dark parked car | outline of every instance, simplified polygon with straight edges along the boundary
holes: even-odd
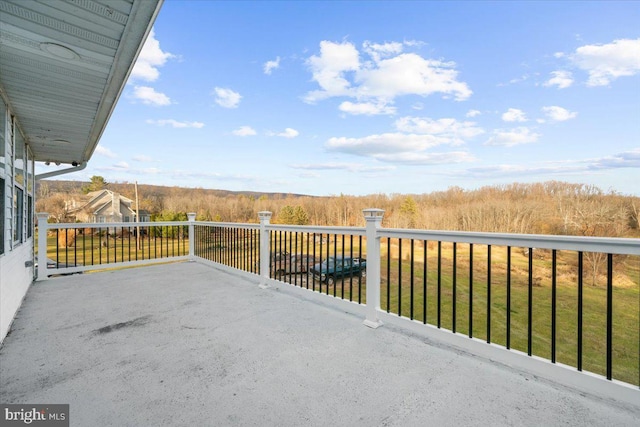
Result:
[[[315,258],[311,255],[305,254],[296,254],[292,255],[288,254],[278,254],[278,256],[272,258],[272,263],[271,267],[277,277],[279,277],[285,274],[289,274],[306,273],[316,262]]]
[[[364,278],[366,275],[366,260],[362,258],[356,258],[346,257],[338,255],[337,257],[329,257],[320,264],[316,264],[310,271],[310,275],[316,280],[327,283],[329,285],[333,285],[337,279],[349,276],[358,276]]]

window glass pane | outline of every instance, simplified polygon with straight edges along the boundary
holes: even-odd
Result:
[[[24,140],[19,130],[16,127],[15,136],[15,181],[17,184],[24,185],[25,183],[25,147]]]
[[[22,242],[23,240],[24,199],[24,195],[23,190],[16,186],[14,196],[14,237],[13,235],[14,242]]]
[[[30,149],[27,145],[25,152],[26,156],[27,156],[26,160],[27,174],[27,194],[33,194],[34,190],[34,164],[31,153]]]
[[[30,194],[27,197],[27,238],[31,238],[33,233],[34,224],[33,223],[33,198]]]

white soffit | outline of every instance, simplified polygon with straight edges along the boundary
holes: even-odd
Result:
[[[145,40],[160,9],[163,0],[0,0],[0,92],[15,115],[36,160],[65,163],[88,161],[93,153]]]

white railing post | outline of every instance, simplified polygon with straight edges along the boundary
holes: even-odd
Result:
[[[367,326],[375,329],[383,324],[378,317],[378,311],[380,308],[380,284],[381,280],[380,275],[381,268],[380,257],[380,238],[378,234],[384,214],[384,210],[380,209],[371,208],[362,210],[366,221],[366,259],[367,263],[366,268],[366,318],[363,323]]]
[[[267,230],[266,226],[270,224],[270,219],[273,213],[269,211],[260,211],[258,214],[260,222],[260,281],[259,288],[268,288],[269,271],[271,258],[269,231]]]
[[[188,227],[189,239],[189,260],[194,262],[195,258],[195,223],[196,213],[187,213],[189,225]]]
[[[38,231],[38,253],[37,262],[38,266],[37,271],[37,281],[48,280],[47,267],[47,240],[49,229],[48,218],[49,214],[45,212],[35,214],[37,215]]]

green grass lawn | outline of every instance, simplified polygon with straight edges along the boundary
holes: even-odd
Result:
[[[487,246],[475,245],[473,253],[473,295],[471,299],[469,256],[469,245],[458,245],[457,253],[455,295],[455,331],[469,335],[469,316],[471,304],[472,336],[487,341],[487,324],[490,312],[490,342],[507,346],[507,291],[506,248],[492,248],[491,279],[488,287]],[[412,284],[410,261],[405,258],[400,270],[397,253],[391,257],[388,280],[386,250],[382,257],[381,308],[410,318],[413,304],[413,318],[423,322],[425,310],[424,298],[426,294],[426,322],[436,326],[438,322],[438,296],[437,247],[428,249],[425,295],[423,250],[414,250],[414,271]],[[640,333],[640,283],[639,279],[640,259],[630,256],[626,261],[618,264],[613,286],[613,378],[633,384],[639,385]],[[556,308],[556,362],[577,367],[578,296],[577,273],[568,274],[577,257],[576,253],[558,253]],[[593,285],[585,274],[583,286],[583,356],[582,369],[604,375],[606,367],[606,284],[601,278]],[[551,360],[552,291],[550,257],[534,257],[532,276],[532,354]],[[511,273],[510,348],[528,352],[528,313],[529,283],[528,256],[513,248]],[[441,255],[440,294],[440,324],[442,328],[454,330],[453,303],[454,296],[453,279],[453,257],[451,244],[443,244]]]
[[[164,258],[188,255],[189,251],[189,243],[187,238],[162,237],[145,235],[141,237],[139,246],[137,249],[135,236],[128,236],[123,238],[105,237],[107,236],[78,235],[73,246],[67,247],[58,247],[56,236],[52,235],[47,237],[47,255],[50,259],[73,266],[95,265]]]

